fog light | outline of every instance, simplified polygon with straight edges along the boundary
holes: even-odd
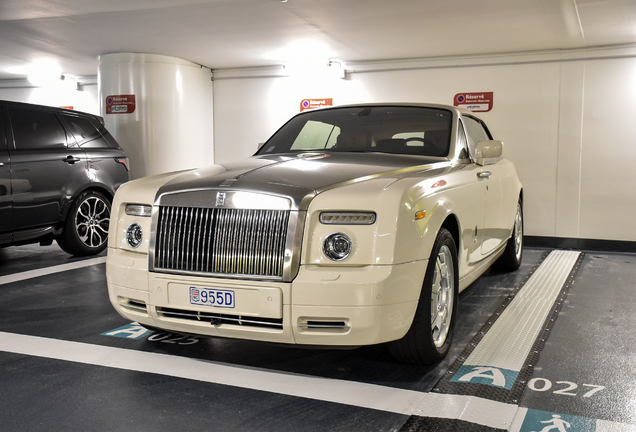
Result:
[[[330,260],[337,261],[343,260],[350,255],[352,248],[352,243],[350,238],[346,235],[342,233],[333,233],[326,237],[323,243],[323,252]]]
[[[126,238],[128,245],[132,248],[138,248],[143,240],[143,232],[141,226],[137,223],[132,223],[128,228],[126,234]]]

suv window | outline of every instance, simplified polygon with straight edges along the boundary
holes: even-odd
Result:
[[[65,148],[67,144],[66,132],[54,112],[26,109],[12,108],[8,110],[13,131],[15,146],[18,150],[29,149],[44,149]]]
[[[99,148],[109,147],[108,143],[103,140],[101,134],[98,129],[90,119],[84,117],[65,114],[61,114],[72,133],[76,141],[79,145],[84,147]]]

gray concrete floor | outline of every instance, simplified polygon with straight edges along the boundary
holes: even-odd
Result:
[[[0,249],[0,342],[16,339],[29,350],[29,344],[74,342],[87,351],[86,362],[61,360],[58,355],[30,355],[13,348],[0,349],[0,431],[132,431],[203,431],[406,431],[410,415],[271,391],[183,378],[178,374],[145,372],[141,364],[139,370],[105,366],[93,352],[96,348],[122,349],[108,353],[166,355],[160,358],[195,359],[206,367],[230,367],[240,376],[241,371],[273,372],[282,382],[288,377],[324,378],[331,383],[363,384],[428,394],[478,331],[545,253],[543,249],[526,248],[522,267],[512,274],[489,271],[461,295],[455,340],[448,358],[435,367],[417,367],[396,363],[383,345],[349,350],[308,349],[238,340],[210,339],[177,339],[176,335],[146,333],[138,339],[106,335],[131,323],[118,315],[108,301],[104,263],[100,263],[18,281],[2,282],[2,277],[84,261],[67,255],[56,246],[40,247],[35,245]],[[518,406],[528,410],[528,416],[557,413],[564,419],[597,419],[636,425],[636,335],[632,330],[636,320],[636,305],[631,298],[636,285],[636,255],[588,252]],[[436,430],[457,430],[457,423],[436,418]],[[408,430],[434,430],[421,427]]]

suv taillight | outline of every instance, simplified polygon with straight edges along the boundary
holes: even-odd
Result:
[[[128,172],[130,170],[129,165],[129,161],[127,157],[115,157],[114,159],[116,162],[121,164],[124,165]]]

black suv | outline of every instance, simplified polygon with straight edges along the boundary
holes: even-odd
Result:
[[[50,245],[55,238],[63,250],[74,255],[91,255],[103,251],[107,243],[112,198],[117,188],[129,180],[128,158],[116,141],[105,128],[102,117],[71,110],[14,102],[0,101],[0,247],[39,242],[43,245]]]

